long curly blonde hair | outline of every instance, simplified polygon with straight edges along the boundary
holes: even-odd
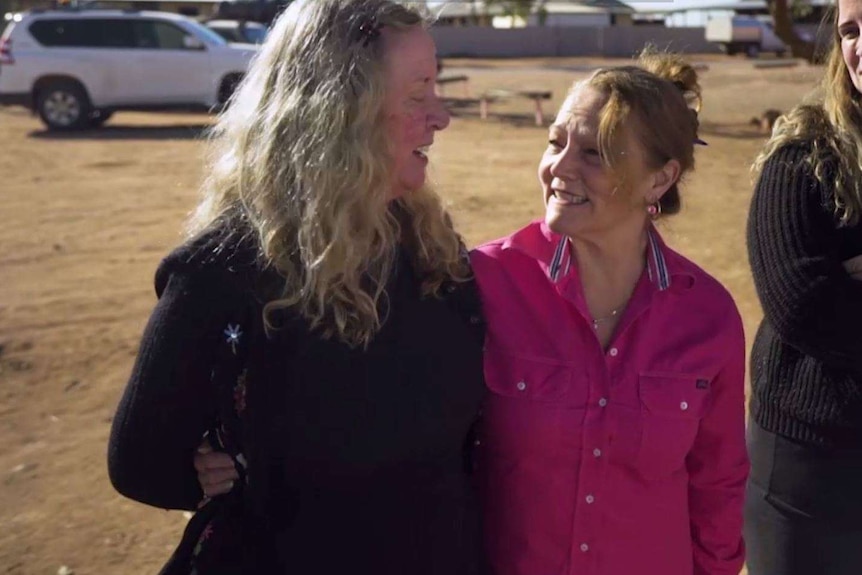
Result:
[[[833,6],[831,16],[833,40],[821,86],[805,102],[779,118],[774,125],[772,135],[755,161],[752,169],[755,174],[760,173],[766,161],[777,151],[787,145],[803,143],[812,147],[806,161],[811,165],[814,175],[823,187],[833,189],[835,214],[842,225],[854,225],[859,222],[862,211],[862,109],[860,105],[860,95],[854,86],[845,65],[841,48],[841,40],[838,30],[838,10]]]
[[[266,325],[272,330],[271,312],[291,307],[325,337],[336,337],[350,346],[367,346],[382,325],[388,308],[386,288],[401,246],[406,248],[425,295],[437,294],[444,281],[465,281],[471,272],[464,259],[463,248],[439,197],[427,186],[391,201],[391,161],[383,122],[384,79],[382,42],[374,36],[378,26],[399,30],[428,26],[430,21],[420,10],[388,0],[295,0],[277,20],[225,112],[221,115],[211,135],[209,173],[203,187],[203,199],[188,222],[187,230],[192,237],[240,216],[259,244],[261,260],[284,277],[283,294],[265,305]]]

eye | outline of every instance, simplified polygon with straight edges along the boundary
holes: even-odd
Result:
[[[582,153],[585,161],[588,165],[599,166],[602,164],[602,159],[599,150],[592,148],[587,148],[582,151]]]
[[[859,31],[857,27],[853,26],[850,26],[839,29],[839,36],[843,39],[854,39],[858,37]]]
[[[550,138],[548,144],[550,149],[556,151],[562,150],[565,146],[564,142],[562,142],[558,139],[554,138]]]

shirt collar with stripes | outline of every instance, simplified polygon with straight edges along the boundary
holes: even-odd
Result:
[[[661,247],[661,243],[654,229],[651,226],[648,230],[647,267],[649,278],[657,287],[662,292],[670,286],[671,281],[666,262]],[[572,258],[567,237],[563,235],[557,245],[550,263],[548,272],[552,281],[556,282],[567,275],[571,266]]]

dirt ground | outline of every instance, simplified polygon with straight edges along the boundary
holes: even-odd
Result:
[[[201,115],[118,113],[102,130],[63,136],[46,133],[40,123],[23,110],[0,109],[0,279],[0,574],[54,574],[66,566],[78,575],[153,574],[170,553],[186,520],[182,513],[153,509],[123,498],[113,491],[106,476],[105,452],[112,414],[133,362],[142,328],[155,301],[151,277],[160,258],[180,240],[180,223],[196,201],[203,147],[201,138],[211,118]],[[765,139],[748,121],[768,108],[789,109],[811,89],[822,70],[804,65],[757,69],[747,60],[706,56],[692,59],[703,64],[704,103],[702,136],[710,145],[697,151],[697,169],[684,188],[685,211],[663,226],[667,240],[725,283],[738,302],[750,342],[761,314],[750,279],[744,245],[744,228],[752,185],[749,166]],[[439,136],[433,155],[434,176],[470,245],[502,235],[543,213],[534,169],[546,143],[546,129],[532,126],[531,102],[515,100],[491,106],[492,118],[480,121],[475,105],[457,106],[450,129]],[[468,74],[472,95],[490,88],[540,88],[554,91],[545,116],[551,117],[573,79],[582,78],[599,60],[447,61],[446,72]],[[450,86],[446,95],[461,96],[461,86]]]

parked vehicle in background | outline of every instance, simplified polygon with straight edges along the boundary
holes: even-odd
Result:
[[[224,0],[217,3],[215,18],[258,22],[267,25],[271,24],[278,14],[286,8],[293,0]]]
[[[256,47],[231,44],[209,29],[190,18],[173,13],[123,10],[60,9],[15,13],[0,38],[0,104],[27,106],[37,113],[50,130],[69,130],[100,126],[117,110],[216,109],[226,103],[246,71]]]
[[[229,42],[236,43],[261,44],[264,40],[268,31],[268,27],[261,23],[241,20],[210,20],[203,23],[206,27],[212,30]]]
[[[774,53],[781,58],[788,50],[787,46],[775,34],[771,21],[763,20],[753,17],[727,16],[713,18],[707,22],[705,30],[705,37],[707,41],[718,43],[727,54],[732,55],[739,53],[743,53],[750,57],[756,57],[763,53]]]

